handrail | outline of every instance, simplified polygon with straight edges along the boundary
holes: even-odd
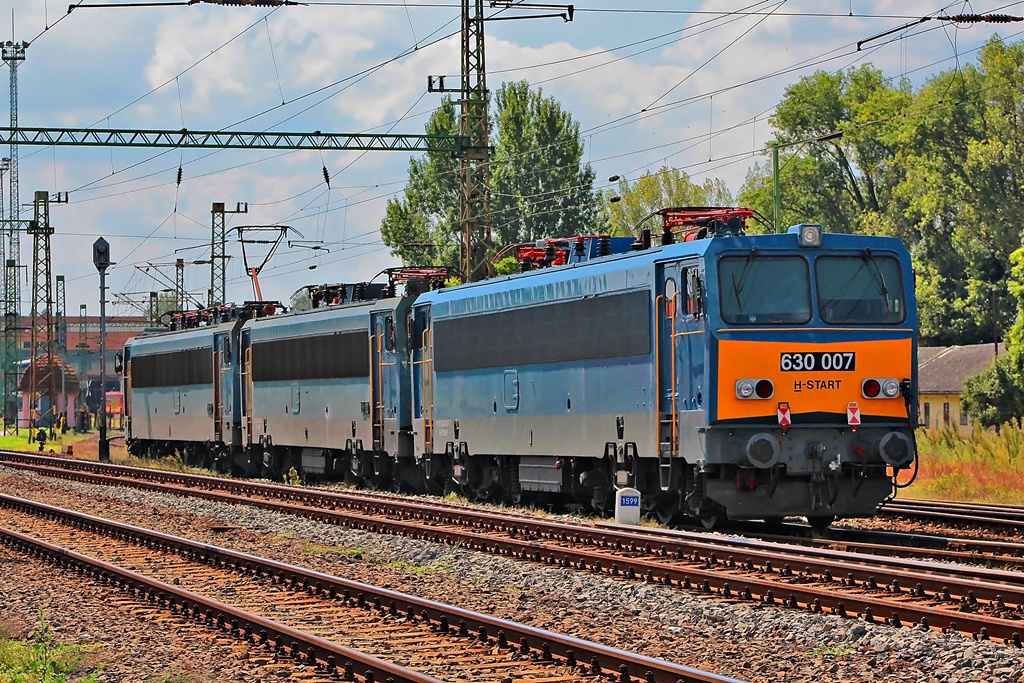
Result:
[[[660,421],[661,412],[660,375],[662,364],[660,341],[660,326],[662,311],[662,303],[664,299],[665,307],[664,314],[666,319],[671,319],[671,329],[669,338],[671,359],[669,365],[670,375],[669,382],[671,391],[670,396],[671,407],[670,414],[671,419],[670,448],[671,454],[676,454],[678,445],[678,425],[676,359],[675,339],[679,336],[676,332],[676,322],[675,309],[670,317],[668,313],[668,304],[670,300],[665,294],[657,295],[655,302],[656,314],[655,353],[657,366],[655,376],[655,383],[656,409],[659,416],[659,452],[660,450]],[[675,304],[680,295],[678,291],[672,296],[671,301]]]
[[[678,451],[678,421],[677,398],[678,389],[677,385],[676,362],[676,348],[675,344],[676,336],[676,316],[675,314],[677,305],[675,300],[680,296],[678,290],[673,296],[673,309],[671,319],[671,332],[670,336],[671,346],[671,387],[672,391],[671,396],[672,415],[671,424],[671,441],[670,443],[671,453],[674,454]]]
[[[125,380],[125,386],[124,409],[126,418],[130,421],[132,415],[131,410],[132,382],[132,375],[131,368],[132,362],[130,359],[125,362],[124,372]],[[71,411],[64,411],[70,414]]]
[[[223,441],[223,414],[221,378],[221,351],[215,350],[213,360],[213,382],[214,430],[214,436],[216,441]]]
[[[660,385],[660,376],[662,364],[660,345],[660,339],[661,331],[660,327],[661,317],[661,301],[666,298],[664,294],[658,294],[655,300],[655,332],[654,336],[655,342],[655,409],[658,416],[658,448],[660,456],[661,440],[661,429],[662,419]]]
[[[425,347],[429,352],[426,358],[427,363],[426,370],[427,383],[429,387],[429,399],[426,404],[429,411],[429,420],[425,420],[425,434],[429,434],[429,443],[432,453],[433,443],[434,409],[433,354],[433,343],[432,326],[425,330],[427,338],[427,346]]]
[[[384,334],[382,331],[380,335],[375,335],[377,342],[377,354],[378,386],[378,396],[379,400],[377,404],[379,415],[379,421],[380,437],[379,441],[380,447],[380,451],[384,451],[385,432],[384,427],[384,404],[383,381],[383,358]]]
[[[243,389],[245,393],[246,423],[247,431],[246,437],[247,441],[246,445],[252,445],[253,406],[252,403],[253,395],[252,362],[252,349],[251,345],[244,351],[244,369],[241,374],[244,378],[244,382]]]

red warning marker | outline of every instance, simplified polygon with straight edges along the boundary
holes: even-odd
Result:
[[[847,412],[848,424],[851,428],[855,428],[861,425],[861,415],[859,406],[857,402],[848,402]]]
[[[787,429],[791,424],[791,410],[789,404],[785,402],[780,402],[778,405],[777,415],[778,421],[783,430]]]

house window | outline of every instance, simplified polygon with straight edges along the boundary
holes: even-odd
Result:
[[[949,402],[943,402],[943,425],[950,425],[950,406]]]
[[[964,426],[968,425],[968,412],[961,407],[959,424]]]
[[[924,407],[924,416],[923,423],[925,426],[930,428],[931,425],[930,422],[931,413],[930,408],[930,403],[925,402]]]

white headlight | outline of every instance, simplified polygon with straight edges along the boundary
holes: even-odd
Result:
[[[736,392],[738,397],[743,398],[748,398],[752,396],[754,391],[754,385],[749,381],[744,380],[738,382],[736,385]]]
[[[882,382],[882,391],[884,395],[890,398],[896,397],[899,393],[900,389],[899,384],[895,380],[889,379]]]

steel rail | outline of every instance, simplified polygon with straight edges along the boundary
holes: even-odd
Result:
[[[634,676],[650,683],[741,683],[735,679],[626,651],[402,593],[249,554],[26,499],[0,494],[0,506],[48,518],[64,520],[71,524],[109,535],[122,534],[204,562],[230,566],[250,574],[255,569],[265,575],[307,590],[315,587],[316,592],[358,596],[359,601],[372,603],[375,608],[407,613],[428,620],[440,630],[447,631],[454,623],[467,637],[471,631],[481,643],[494,642],[491,634],[514,640],[537,655],[568,658],[589,662],[591,675],[612,672],[627,680]]]
[[[983,506],[954,503],[942,503],[933,501],[923,502],[902,501],[898,503],[887,503],[879,508],[879,514],[895,516],[917,517],[949,521],[965,522],[970,524],[1020,527],[1024,522],[1024,510],[1007,507],[995,507],[987,509]]]
[[[0,542],[12,549],[42,558],[58,568],[72,570],[136,596],[140,599],[188,617],[205,622],[210,627],[235,636],[240,635],[252,645],[269,645],[299,662],[317,666],[322,673],[334,674],[350,670],[367,672],[355,674],[364,681],[393,679],[398,683],[443,683],[437,679],[370,656],[269,619],[248,612],[181,588],[0,526]]]
[[[853,612],[869,620],[881,619],[896,625],[919,623],[948,630],[967,630],[983,638],[997,637],[1017,645],[1024,622],[974,614],[970,610],[979,609],[978,594],[993,601],[994,608],[1013,587],[967,580],[959,600],[943,588],[953,584],[955,577],[897,576],[895,581],[876,582],[880,566],[841,566],[847,578],[836,580],[829,577],[836,566],[800,556],[791,560],[822,574],[835,587],[819,588],[793,583],[804,579],[794,574],[782,556],[783,566],[777,571],[761,550],[719,546],[708,540],[663,539],[656,553],[652,546],[660,542],[643,533],[577,526],[524,517],[513,518],[473,509],[442,509],[394,500],[368,500],[347,494],[314,492],[256,483],[145,470],[145,477],[191,482],[188,495],[289,513],[372,532],[416,536],[436,543],[457,543],[467,547],[551,564],[595,570],[629,578],[641,578],[741,599],[758,599],[770,605],[781,602],[775,592],[785,591],[784,605],[845,615]],[[276,493],[282,500],[310,501],[391,515],[398,513],[429,523],[454,525],[458,528],[432,528],[402,520],[378,518],[320,507],[275,502],[195,488],[195,484],[236,489],[247,492]],[[126,482],[84,472],[72,472],[30,465],[25,469],[46,470],[47,474],[104,484],[115,483],[180,495],[181,491],[174,486],[146,481]],[[890,590],[894,596],[890,599],[838,592],[833,588]],[[927,598],[916,584],[936,592],[935,600],[950,606],[933,607],[907,601],[907,597]],[[754,559],[763,563],[758,576],[723,574],[718,567],[755,570]],[[666,563],[663,558],[700,560],[705,567],[679,567]],[[610,550],[629,550],[655,559],[608,556]],[[554,547],[539,539],[585,544],[589,548]],[[127,476],[134,476],[140,469],[119,467]],[[78,463],[75,467],[92,470],[96,463]],[[779,571],[779,580],[763,579],[764,574],[774,575]],[[731,553],[724,563],[717,553]],[[507,537],[494,537],[490,532],[508,533]],[[102,471],[111,471],[119,466],[103,466]],[[455,519],[464,515],[470,523]]]

